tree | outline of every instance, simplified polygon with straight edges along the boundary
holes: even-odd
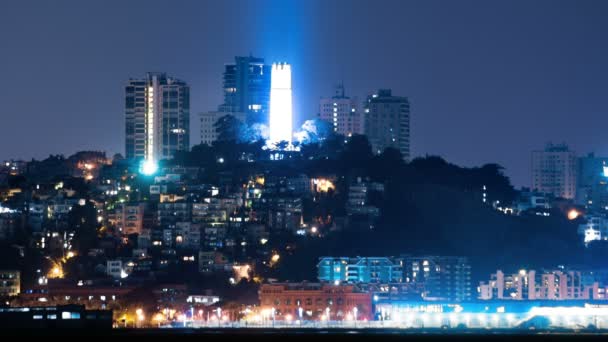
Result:
[[[78,205],[74,206],[70,212],[68,218],[69,227],[75,231],[74,240],[74,244],[80,255],[86,255],[89,249],[95,246],[97,238],[97,229],[100,225],[97,221],[97,211],[92,202],[86,202],[86,204],[82,206]]]
[[[284,140],[282,141],[278,141],[280,142],[275,143],[275,147],[279,150],[284,150],[289,146],[289,142]]]
[[[349,138],[341,155],[340,159],[343,164],[347,169],[360,168],[365,168],[371,160],[373,156],[371,145],[368,140],[366,136],[357,134],[356,134]]]
[[[214,128],[218,136],[218,141],[230,141],[239,142],[246,129],[246,125],[239,120],[233,115],[228,114],[218,119],[214,124]]]

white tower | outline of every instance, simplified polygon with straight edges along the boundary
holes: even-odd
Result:
[[[286,63],[272,64],[270,103],[270,126],[269,131],[270,139],[269,143],[277,143],[283,141],[287,141],[291,145],[292,137],[292,117],[293,113],[292,104],[291,73],[291,66]]]

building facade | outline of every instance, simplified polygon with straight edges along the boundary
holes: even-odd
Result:
[[[591,153],[584,157],[578,158],[576,201],[577,204],[583,205],[587,208],[595,212],[604,212],[608,210],[608,158],[604,157],[597,157]]]
[[[390,258],[384,257],[358,257],[354,258],[338,257],[320,257],[317,266],[319,282],[340,283],[401,283],[403,280],[403,271],[400,263],[393,262]]]
[[[115,221],[113,220],[119,231],[124,235],[137,234],[141,234],[143,229],[147,227],[149,229],[151,225],[151,219],[149,209],[147,203],[125,203],[116,208],[115,215]]]
[[[144,79],[130,79],[125,88],[126,140],[126,158],[138,158],[155,161],[163,159],[172,158],[176,151],[189,150],[190,118],[190,88],[185,82],[169,76],[164,73],[148,73]]]
[[[577,165],[577,159],[575,153],[569,149],[567,145],[563,144],[553,144],[549,143],[543,151],[532,151],[532,189],[538,191],[550,194],[567,199],[574,199],[576,195]]]
[[[251,56],[246,57],[240,56],[236,56],[234,64],[226,64],[223,77],[224,102],[219,108],[219,112],[238,113],[246,113],[246,123],[268,123],[268,116],[270,104],[271,66],[264,64],[264,59]]]
[[[510,274],[506,274],[500,270],[490,276],[490,280],[486,282],[481,282],[478,289],[479,295],[479,299],[486,300],[496,299],[509,300],[557,300],[604,299],[606,290],[603,284],[597,282],[589,283],[585,281],[585,273],[577,270],[570,270],[558,269],[556,270],[547,270],[538,272],[534,270],[521,270],[517,273]]]
[[[468,301],[471,299],[471,267],[466,257],[452,256],[406,256],[401,258],[406,283],[419,284],[424,288],[422,296],[424,300],[444,300],[457,302]]]
[[[585,217],[586,222],[578,226],[578,233],[582,238],[585,244],[587,244],[592,241],[601,240],[608,240],[608,217],[604,214],[586,214]]]
[[[380,89],[377,93],[368,97],[365,103],[364,116],[364,133],[368,138],[374,152],[378,154],[383,152],[385,148],[390,147],[398,149],[405,160],[409,160],[410,156],[410,105],[407,97],[393,96],[390,89]]]
[[[300,319],[308,320],[313,319],[328,320],[332,321],[353,319],[360,320],[370,320],[372,315],[371,300],[371,294],[359,290],[355,285],[334,285],[303,282],[305,283],[280,283],[264,284],[260,286],[259,293],[260,306],[263,310],[274,309],[274,320],[286,320],[290,317],[295,320]]]
[[[361,112],[358,107],[358,103],[356,98],[346,97],[343,84],[336,87],[334,96],[330,98],[321,98],[319,105],[319,118],[331,124],[334,132],[346,136],[350,136],[353,134],[364,134],[363,127],[363,122]]]
[[[10,270],[0,270],[0,297],[11,297],[19,295],[21,287],[20,276],[20,271]]]

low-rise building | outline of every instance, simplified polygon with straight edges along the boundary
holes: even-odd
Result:
[[[321,257],[317,265],[318,275],[318,280],[322,282],[339,283],[347,282],[348,283],[399,283],[403,281],[403,270],[400,264],[386,257],[358,257],[354,258],[338,257]]]
[[[403,266],[404,276],[404,283],[420,284],[424,287],[423,298],[426,300],[444,300],[458,302],[471,300],[471,267],[467,258],[458,256],[427,256],[405,256],[400,258]]]
[[[0,297],[11,297],[19,295],[21,287],[20,278],[20,271],[14,270],[0,270]]]
[[[490,276],[490,280],[486,282],[481,282],[478,289],[479,299],[486,300],[502,299],[505,300],[572,300],[605,299],[606,285],[595,282],[590,283],[584,281],[584,272],[576,270],[557,269],[555,270],[546,270],[538,272],[534,270],[521,270],[516,273],[510,273],[506,274],[500,270]]]
[[[370,293],[362,291],[355,285],[336,285],[302,282],[304,283],[274,283],[261,285],[259,291],[260,308],[274,311],[274,318],[278,320],[287,320],[289,316],[295,319],[315,319],[335,321],[340,320],[354,319],[358,320],[371,319],[372,312],[371,297]]]

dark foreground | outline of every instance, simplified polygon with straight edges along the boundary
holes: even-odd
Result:
[[[98,336],[121,337],[136,337],[195,338],[199,340],[217,340],[230,341],[234,340],[249,341],[257,341],[280,340],[289,342],[294,339],[311,341],[315,342],[319,339],[335,341],[344,339],[351,340],[372,340],[381,341],[402,339],[415,341],[422,340],[451,340],[456,339],[469,340],[518,340],[523,337],[532,339],[555,340],[576,340],[587,339],[608,340],[608,330],[595,330],[591,331],[581,330],[497,330],[475,329],[458,330],[430,329],[344,329],[337,328],[319,329],[300,329],[294,328],[286,329],[244,328],[240,329],[220,328],[180,328],[176,329],[115,329],[109,330],[87,329],[83,330],[73,329],[31,329],[27,330],[19,329],[12,330],[6,329],[1,334],[5,336]]]

